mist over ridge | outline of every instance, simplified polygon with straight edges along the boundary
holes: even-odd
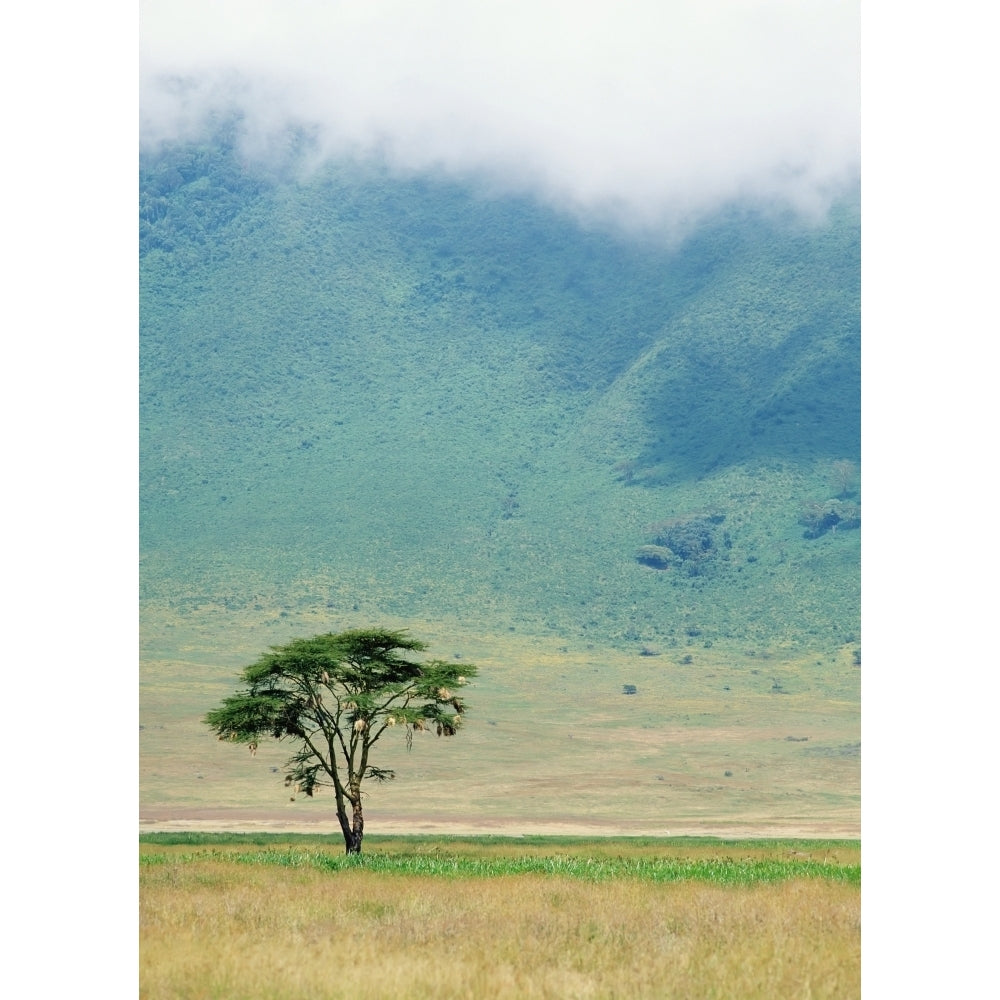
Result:
[[[774,205],[816,220],[857,184],[858,170],[858,9],[832,0],[804,5],[778,0],[652,3],[485,2],[473,6],[451,2],[320,5],[304,1],[168,5],[150,0],[143,4],[141,121],[145,144],[195,137],[210,116],[238,111],[244,120],[240,140],[245,156],[272,158],[290,127],[309,130],[317,163],[349,158],[386,164],[395,171],[477,181],[501,193],[528,195],[585,220],[678,238],[729,203]]]

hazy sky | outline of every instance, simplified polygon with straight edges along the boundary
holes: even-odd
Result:
[[[400,167],[479,175],[580,211],[604,213],[624,221],[653,226],[688,219],[735,197],[777,198],[807,211],[821,211],[831,194],[856,179],[859,167],[859,0],[409,0],[141,0],[142,135],[151,140],[194,126],[207,105],[238,102],[250,112],[248,142],[261,148],[289,119],[316,124],[329,154],[377,155]]]

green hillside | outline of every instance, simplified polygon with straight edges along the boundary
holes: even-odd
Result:
[[[819,228],[733,209],[673,248],[582,226],[529,200],[487,194],[475,185],[390,174],[348,163],[294,172],[294,150],[280,170],[244,163],[232,144],[220,140],[145,153],[141,167],[141,588],[146,652],[155,655],[165,617],[254,613],[290,634],[317,615],[334,629],[385,619],[442,622],[648,651],[708,643],[829,653],[859,640],[860,485],[848,467],[860,459],[859,220],[857,201],[843,203]]]

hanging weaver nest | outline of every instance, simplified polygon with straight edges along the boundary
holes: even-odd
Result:
[[[353,728],[355,732],[361,732],[365,730],[367,726],[367,722],[363,719],[359,719],[355,721]]]

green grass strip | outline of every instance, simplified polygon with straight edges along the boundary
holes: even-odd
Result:
[[[705,859],[647,858],[595,858],[556,856],[539,856],[504,858],[483,858],[371,853],[359,856],[297,850],[267,850],[244,852],[210,850],[181,855],[151,854],[140,855],[140,863],[148,866],[206,861],[263,866],[316,869],[332,873],[359,870],[382,874],[458,878],[490,878],[529,875],[559,876],[597,882],[619,879],[633,879],[655,883],[698,881],[725,886],[746,886],[791,880],[817,878],[860,886],[860,865],[842,865],[806,860],[741,859],[728,857]]]
[[[858,848],[858,840],[784,838],[760,838],[728,839],[706,836],[651,837],[647,836],[616,836],[596,838],[592,836],[534,835],[515,836],[490,834],[465,836],[449,834],[390,835],[365,833],[365,850],[377,850],[379,846],[404,844],[407,849],[417,850],[423,847],[447,850],[472,849],[508,845],[513,848],[531,847],[546,850],[599,843],[603,848],[621,845],[624,849],[651,847],[667,850],[673,847],[710,846],[729,851],[758,849],[773,850],[777,849],[813,851]],[[342,834],[291,833],[171,831],[140,833],[139,843],[167,846],[271,846],[300,844],[304,846],[344,848]]]

